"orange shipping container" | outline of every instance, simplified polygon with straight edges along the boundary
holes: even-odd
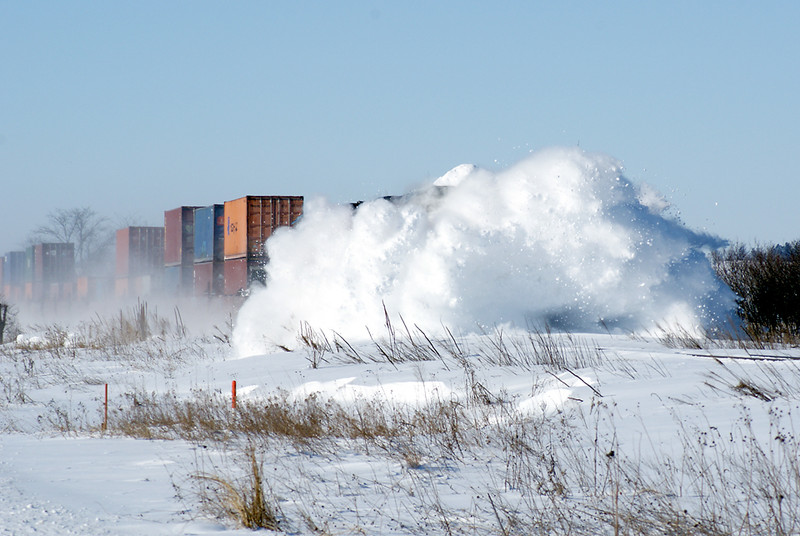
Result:
[[[76,283],[76,298],[83,300],[88,299],[89,295],[89,278],[86,276],[82,276],[77,278]]]
[[[264,246],[267,240],[277,227],[293,225],[303,213],[303,196],[247,196],[231,201],[225,202],[224,209],[225,228],[224,243],[224,254],[226,260],[231,259],[246,258],[263,259],[266,255]]]

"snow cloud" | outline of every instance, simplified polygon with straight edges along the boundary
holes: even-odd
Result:
[[[380,334],[384,321],[384,306],[391,316],[436,334],[444,326],[463,333],[500,324],[547,324],[562,329],[591,331],[607,327],[634,330],[651,328],[657,324],[679,324],[688,329],[714,321],[731,307],[707,260],[706,251],[724,245],[722,240],[690,230],[663,213],[668,204],[651,187],[639,187],[624,177],[619,162],[605,155],[587,153],[577,148],[557,148],[538,152],[508,169],[495,173],[468,165],[459,166],[428,187],[398,197],[361,203],[358,207],[332,205],[322,200],[307,200],[303,219],[293,228],[279,231],[268,241],[268,287],[254,292],[241,309],[233,336],[240,355],[262,353],[277,345],[294,346],[301,322],[357,340],[367,336],[366,327]]]

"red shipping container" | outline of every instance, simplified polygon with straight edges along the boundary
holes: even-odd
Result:
[[[194,294],[197,296],[214,296],[223,295],[225,283],[224,274],[224,266],[222,262],[205,262],[194,264]]]
[[[233,259],[224,261],[224,294],[230,296],[248,294],[253,285],[264,285],[265,279],[264,263],[263,260],[255,260],[244,258],[239,259]]]
[[[248,287],[247,280],[247,258],[224,260],[224,294],[229,296],[244,293]]]
[[[184,264],[193,264],[194,258],[194,210],[201,207],[186,206],[166,211],[165,210],[164,243],[164,265],[169,266]]]

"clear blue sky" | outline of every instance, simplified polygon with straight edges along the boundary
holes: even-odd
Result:
[[[800,238],[800,105],[800,2],[356,2],[206,1],[58,2],[0,0],[0,253],[19,248],[30,231],[53,209],[90,205],[113,220],[161,225],[164,210],[183,205],[206,205],[246,195],[323,195],[334,201],[350,201],[405,191],[464,162],[500,170],[533,150],[554,145],[574,145],[620,158],[630,179],[651,184],[668,196],[688,226],[744,242],[781,242]]]

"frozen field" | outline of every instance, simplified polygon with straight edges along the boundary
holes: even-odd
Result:
[[[428,338],[418,329],[387,329],[369,341],[351,344],[308,329],[294,351],[235,358],[221,328],[212,336],[194,335],[153,319],[149,336],[123,343],[115,321],[67,334],[54,329],[3,347],[0,368],[0,530],[4,534],[226,534],[248,533],[235,518],[220,516],[220,480],[247,491],[252,459],[261,464],[266,501],[276,509],[278,529],[288,534],[600,534],[604,533],[791,534],[800,532],[800,473],[797,438],[800,386],[797,349],[744,350],[688,337],[678,341],[616,334],[572,335],[498,329],[483,335]],[[108,429],[102,431],[105,383],[110,391]],[[237,381],[238,409],[231,409],[231,381]],[[693,341],[704,348],[684,348]]]

